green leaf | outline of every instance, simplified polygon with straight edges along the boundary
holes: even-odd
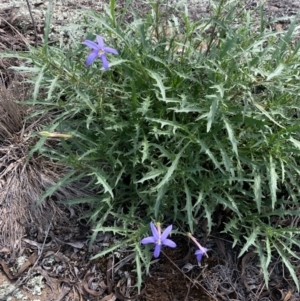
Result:
[[[197,141],[201,146],[201,151],[204,151],[212,161],[214,163],[215,167],[219,169],[222,173],[225,173],[223,169],[221,167],[219,163],[213,154],[205,143],[204,141],[200,140],[197,139]]]
[[[112,198],[114,198],[113,192],[111,187],[110,186],[107,182],[105,176],[102,175],[100,171],[93,168],[94,171],[92,173],[88,174],[89,176],[94,175],[96,176],[97,180],[96,184],[101,184],[103,186],[105,194],[108,191]]]
[[[142,163],[144,163],[144,162],[149,156],[149,143],[146,137],[144,135],[144,139],[142,143],[141,144],[142,159]]]
[[[280,63],[282,64],[279,64],[277,68],[271,73],[268,75],[266,81],[269,81],[275,77],[279,76],[279,74],[280,76],[285,66],[283,65],[285,64]]]
[[[143,250],[142,251],[140,242],[137,242],[135,245],[135,256],[137,260],[137,256],[139,261],[139,263],[138,264],[136,260],[136,271],[138,276],[137,284],[138,288],[138,292],[140,293],[141,288],[143,280],[142,279],[143,274],[142,270],[143,268],[140,261],[141,259],[144,264],[146,269],[146,276],[147,274],[148,276],[151,263],[151,254],[149,257],[149,252],[145,252],[145,250]]]
[[[46,48],[48,45],[48,41],[50,32],[51,20],[53,5],[53,0],[50,0],[48,3],[47,8],[45,21],[44,32],[44,43],[43,43]]]
[[[254,102],[253,101],[254,106],[260,110],[265,116],[275,124],[281,128],[284,128],[284,126],[280,125],[265,109],[260,105]]]
[[[90,99],[89,95],[88,95],[84,93],[79,89],[75,89],[76,92],[78,96],[91,110],[91,111],[95,113],[96,111],[95,107],[92,103]]]
[[[58,85],[58,81],[60,77],[61,76],[57,76],[50,81],[51,83],[49,89],[48,88],[47,99],[48,101],[52,99],[52,95],[54,91],[54,90]]]
[[[183,148],[176,156],[170,167],[169,167],[167,172],[160,183],[155,187],[155,189],[159,189],[167,183],[171,178],[178,165],[179,161],[179,160],[181,157],[181,156],[188,144],[183,147]]]
[[[270,243],[268,238],[266,238],[266,245],[268,245],[267,250],[267,259],[264,254],[264,249],[266,249],[262,247],[260,243],[257,245],[257,249],[260,260],[260,264],[263,272],[265,284],[268,289],[269,276],[268,267],[270,262],[271,256]]]
[[[210,110],[207,117],[207,134],[210,130],[215,117],[217,111],[219,100],[217,99],[215,99],[212,103],[210,107]]]
[[[143,183],[148,180],[157,178],[160,175],[165,171],[162,170],[153,170],[149,172],[144,175],[142,179],[138,180],[136,183]]]
[[[158,123],[162,126],[160,127],[163,128],[166,126],[171,126],[173,131],[174,134],[175,132],[178,128],[184,130],[185,130],[183,126],[177,122],[175,121],[164,120],[155,118],[144,118],[147,120]]]
[[[110,18],[111,16],[113,26],[115,27],[117,26],[115,12],[115,0],[111,0],[109,1],[110,13]]]
[[[52,186],[43,193],[40,199],[37,203],[37,205],[39,205],[48,197],[52,195],[61,187],[65,186],[70,183],[78,180],[84,177],[85,176],[81,174],[74,177],[73,177],[77,172],[73,170],[66,174],[63,178],[59,180]]]
[[[225,125],[228,135],[230,141],[232,145],[233,150],[238,157],[237,140],[235,138],[234,132],[231,125],[230,124],[227,119],[223,117],[223,122],[224,120]]]
[[[158,219],[160,211],[160,208],[161,202],[165,195],[167,190],[166,191],[166,186],[163,186],[158,189],[158,191],[157,196],[155,202],[154,213],[155,219]]]
[[[254,196],[258,212],[261,213],[261,209],[262,191],[261,186],[262,182],[260,173],[259,172],[255,172],[254,179]]]
[[[219,195],[214,193],[212,193],[211,196],[226,208],[228,207],[229,208],[240,216],[240,213],[235,203],[232,203],[232,201],[227,201],[226,199]],[[227,196],[228,198],[228,195]]]
[[[299,283],[297,276],[295,272],[294,268],[290,262],[290,261],[287,254],[283,251],[281,246],[279,246],[275,243],[274,242],[274,246],[278,252],[281,257],[282,260],[285,265],[289,271],[291,275],[292,279],[293,279],[298,291],[300,290]]]
[[[140,294],[143,281],[142,278],[143,273],[142,271],[142,267],[139,254],[140,253],[136,252],[135,257],[136,270],[137,276],[137,280],[138,294]]]
[[[100,198],[101,197],[84,197],[80,198],[76,198],[71,200],[61,201],[57,202],[59,203],[67,205],[71,205],[87,203],[91,204],[94,203],[99,202]]]
[[[300,141],[297,140],[292,137],[291,138],[290,136],[289,141],[291,141],[296,148],[300,149]]]
[[[219,150],[220,150],[222,158],[222,163],[223,163],[225,167],[227,172],[230,172],[232,177],[235,177],[235,169],[233,167],[232,161],[229,156],[229,155],[221,143],[221,142],[218,138],[214,136],[215,143],[217,144]]]
[[[213,208],[211,208],[208,204],[204,204],[203,207],[204,207],[205,215],[207,222],[208,232],[210,233],[212,229],[213,224],[212,219],[212,215],[214,211]]]
[[[123,245],[124,247],[125,242],[123,239],[120,243],[114,244],[111,246],[107,248],[106,248],[102,251],[97,254],[91,258],[92,260],[96,259],[100,257],[102,257],[107,254],[112,252],[117,249],[122,247]]]
[[[153,84],[159,88],[162,99],[162,100],[166,102],[167,101],[166,96],[166,90],[169,90],[170,88],[164,86],[162,77],[157,73],[153,71],[149,70],[147,70],[149,74],[156,82],[156,84]]]
[[[118,60],[110,60],[109,65],[110,68],[116,66],[124,64],[122,63],[127,63],[128,61],[129,60],[120,59]]]
[[[189,187],[188,187],[186,182],[184,179],[184,186],[186,197],[186,204],[184,209],[186,210],[187,214],[187,221],[189,225],[190,232],[193,233],[194,233],[194,225],[193,210],[191,194]]]
[[[248,249],[251,245],[255,246],[256,245],[255,242],[256,238],[257,240],[257,236],[259,232],[259,228],[257,227],[255,227],[252,231],[251,235],[248,237],[244,237],[246,241],[246,242],[239,254],[238,257],[241,257]]]
[[[46,68],[46,65],[44,65],[40,70],[40,71],[37,77],[34,82],[35,82],[33,94],[33,102],[35,103],[38,97],[39,92],[41,84],[42,81],[44,76],[44,72]]]
[[[269,171],[269,184],[271,197],[272,203],[272,210],[273,208],[274,210],[277,199],[277,180],[278,176],[276,172],[276,166],[274,161],[273,160],[272,156],[270,156],[270,163],[268,171]]]

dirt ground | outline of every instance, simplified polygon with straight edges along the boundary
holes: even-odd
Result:
[[[239,248],[233,249],[229,238],[216,232],[206,237],[205,221],[203,229],[199,229],[198,237],[201,243],[209,248],[209,258],[205,258],[199,267],[188,242],[176,237],[174,239],[179,247],[175,250],[171,249],[165,250],[160,259],[152,263],[150,276],[144,278],[144,285],[140,295],[135,289],[136,280],[133,271],[135,267],[134,254],[132,250],[123,248],[104,258],[92,260],[89,259],[118,240],[111,233],[99,234],[91,248],[89,244],[92,228],[83,221],[77,219],[84,214],[86,208],[66,208],[59,205],[59,218],[54,221],[50,218],[42,225],[40,221],[24,224],[22,239],[16,243],[17,252],[12,252],[8,246],[0,244],[0,300],[30,300],[34,301],[93,300],[107,301],[122,300],[163,301],[210,301],[214,300],[243,301],[298,301],[300,297],[282,265],[274,259],[273,270],[269,289],[265,287],[257,258],[253,252],[249,252],[241,258],[237,257]],[[0,51],[9,50],[24,50],[24,38],[34,46],[36,36],[25,0],[2,0],[0,10]],[[51,39],[57,40],[64,36],[63,26],[81,16],[75,9],[90,8],[101,11],[105,1],[77,1],[57,0],[54,10],[53,24],[51,28]],[[270,18],[296,15],[300,10],[300,0],[268,0],[265,9]],[[37,36],[40,41],[43,31],[43,23],[47,2],[40,0],[31,0],[30,2],[37,30]],[[8,89],[14,85],[15,77],[7,68],[17,62],[15,60],[0,60],[0,70],[3,89]],[[190,0],[191,16],[196,19],[209,13],[209,1]],[[256,7],[259,0],[245,1],[245,8]],[[282,20],[277,23],[279,29],[287,26],[288,22]],[[0,137],[0,150],[4,144]],[[45,207],[44,214],[50,214]],[[183,258],[179,263],[175,258]],[[0,209],[5,205],[0,202]],[[2,210],[1,219],[5,214]],[[125,1],[119,1],[119,6]],[[0,178],[0,189],[2,183]]]

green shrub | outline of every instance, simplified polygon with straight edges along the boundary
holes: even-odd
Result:
[[[140,242],[151,220],[173,222],[184,232],[196,232],[199,219],[206,218],[209,232],[215,224],[214,214],[225,208],[228,216],[223,229],[232,236],[235,244],[242,244],[240,257],[253,245],[258,253],[266,282],[268,279],[268,267],[274,254],[278,252],[298,287],[298,279],[289,260],[290,255],[299,258],[294,247],[300,247],[297,225],[292,223],[299,212],[300,148],[299,129],[299,69],[300,62],[299,45],[292,44],[293,34],[299,29],[293,20],[287,32],[270,31],[270,23],[265,20],[262,7],[258,11],[248,12],[238,8],[234,1],[221,1],[208,19],[194,21],[189,17],[187,7],[181,4],[162,14],[161,6],[165,3],[149,3],[149,11],[141,16],[125,7],[120,13],[116,13],[113,0],[104,15],[88,11],[83,23],[76,26],[76,36],[68,47],[43,45],[19,56],[28,59],[29,64],[22,71],[30,72],[35,86],[32,100],[27,103],[42,106],[36,114],[52,111],[57,115],[52,126],[44,130],[71,134],[73,139],[61,140],[57,149],[46,149],[41,145],[46,138],[42,137],[36,148],[53,159],[64,162],[74,169],[57,186],[79,177],[90,177],[89,186],[97,188],[98,197],[74,200],[69,200],[69,204],[88,202],[92,208],[89,218],[95,225],[92,243],[99,231],[113,231],[124,239],[97,255],[101,256],[124,244],[129,244],[136,252],[137,270],[140,287],[143,265],[149,270],[150,260],[149,249],[142,249]],[[108,56],[111,68],[104,72],[99,59],[88,68],[84,66],[88,50],[77,37],[86,33],[87,40],[95,40],[95,35],[102,35],[107,45],[118,50],[119,56]],[[53,189],[44,194],[43,199],[52,193]],[[260,12],[260,22],[254,15]],[[125,22],[129,14],[133,21]],[[115,222],[108,221],[108,217],[113,217]]]

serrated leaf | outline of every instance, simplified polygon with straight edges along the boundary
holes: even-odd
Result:
[[[268,289],[269,275],[268,268],[269,264],[268,259],[265,257],[263,248],[262,248],[261,244],[258,244],[257,247],[258,254],[260,259],[260,264],[263,272],[265,284]]]
[[[183,148],[176,156],[173,162],[172,161],[172,165],[168,168],[167,172],[160,183],[155,187],[155,189],[159,189],[168,182],[171,178],[173,174],[177,167],[179,160],[181,157],[181,156],[188,144],[183,147]]]
[[[49,87],[47,95],[47,99],[48,101],[51,100],[52,96],[52,94],[55,88],[57,87],[58,83],[57,83],[60,77],[61,76],[57,76],[49,82],[51,82],[51,83]]]
[[[223,118],[228,135],[230,141],[234,152],[235,152],[236,155],[238,155],[237,142],[237,141],[235,137],[234,132],[230,124],[226,118]]]
[[[167,60],[164,60],[160,58],[157,56],[152,56],[154,55],[147,54],[147,58],[148,57],[159,63],[160,63],[164,66],[169,70],[169,65],[167,64]]]
[[[158,189],[158,191],[157,196],[155,201],[154,212],[155,219],[158,219],[160,211],[160,207],[161,203],[162,200],[165,195],[166,191],[166,188],[167,187],[163,186]]]
[[[255,172],[254,179],[254,196],[258,212],[261,213],[261,206],[262,194],[261,183],[262,185],[261,175],[257,172]]]
[[[300,141],[297,140],[292,137],[291,138],[290,136],[289,141],[291,141],[296,148],[300,149]]]
[[[149,156],[149,143],[146,137],[144,137],[144,139],[142,143],[141,144],[142,150],[141,148],[142,156],[142,163],[144,163],[144,162]]]
[[[123,240],[122,242],[115,244],[107,248],[106,248],[102,251],[97,254],[91,258],[93,260],[103,256],[109,253],[110,253],[118,248],[122,247],[122,245],[123,247],[125,242]]]
[[[283,262],[289,271],[293,279],[298,291],[299,291],[300,287],[299,286],[299,282],[296,274],[294,268],[290,262],[291,261],[287,258],[287,254],[281,249],[281,246],[277,246],[277,244],[274,244],[274,246],[278,252]]]
[[[164,86],[162,77],[157,73],[153,71],[149,70],[147,70],[149,74],[156,82],[156,84],[153,84],[159,88],[161,96],[163,101],[166,101],[166,90],[168,90],[171,88]]]
[[[42,80],[44,76],[44,70],[46,69],[46,65],[44,65],[40,71],[37,77],[34,82],[35,82],[33,94],[33,102],[35,103],[37,99],[41,84]]]
[[[119,182],[119,181],[124,173],[125,173],[125,170],[126,166],[123,166],[118,175],[115,182],[115,186],[117,186]]]
[[[249,237],[245,237],[246,242],[244,246],[240,252],[238,256],[239,257],[241,257],[248,249],[251,245],[256,246],[255,241],[259,232],[259,228],[257,227],[255,228],[254,228],[250,236]]]
[[[214,121],[215,115],[217,111],[218,105],[219,100],[217,99],[215,99],[212,103],[210,107],[210,110],[207,116],[207,132],[209,132],[211,128],[212,124]]]
[[[150,97],[145,97],[147,98],[144,98],[142,103],[141,103],[139,108],[137,108],[137,112],[140,112],[143,116],[148,112],[150,107],[151,107],[151,102],[152,104]]]
[[[219,195],[214,193],[212,193],[211,196],[217,200],[220,204],[224,205],[225,209],[227,207],[231,209],[233,211],[239,215],[240,215],[240,213],[237,207],[236,208],[236,204],[226,200],[226,199]]]
[[[45,22],[44,27],[44,47],[48,48],[48,41],[50,32],[51,20],[52,13],[53,9],[53,1],[49,1],[47,7]]]
[[[204,208],[206,220],[207,221],[208,233],[210,233],[212,229],[213,224],[212,219],[212,215],[214,211],[212,208],[211,208],[206,204],[203,205]]]
[[[66,174],[63,178],[59,180],[53,185],[43,193],[40,199],[37,203],[37,205],[39,205],[48,197],[52,195],[61,187],[65,186],[70,183],[78,180],[84,177],[85,176],[81,174],[74,177],[73,177],[76,173],[76,171],[70,171],[70,172]]]
[[[281,128],[284,128],[284,126],[280,125],[265,109],[260,105],[254,102],[253,101],[254,106],[260,110],[266,117],[274,123]]]
[[[274,210],[277,199],[277,180],[278,176],[276,172],[276,166],[274,161],[273,160],[272,156],[270,156],[269,173],[269,184],[271,197],[272,203],[272,210],[273,208]]]
[[[219,150],[220,150],[222,158],[222,162],[224,165],[226,169],[226,171],[231,173],[232,177],[235,177],[235,171],[233,167],[232,166],[232,161],[227,153],[225,149],[219,140],[219,139],[214,136],[214,139],[217,145]]]
[[[203,201],[204,201],[204,197],[206,196],[204,193],[203,189],[202,188],[199,192],[197,200],[193,207],[193,211],[197,206],[201,206]]]
[[[197,141],[201,146],[201,151],[204,151],[212,161],[214,163],[215,167],[219,169],[222,173],[225,173],[223,169],[221,167],[219,163],[213,154],[207,146],[204,141],[200,140],[197,140]]]
[[[84,103],[90,108],[92,112],[96,113],[96,110],[94,106],[90,100],[89,95],[85,94],[79,89],[75,89],[75,90],[77,94]]]
[[[78,198],[70,200],[63,201],[59,201],[57,202],[63,204],[67,205],[71,205],[87,203],[91,204],[95,202],[99,202],[100,198],[101,197],[81,197],[83,198]]]
[[[163,128],[166,126],[170,126],[173,127],[173,133],[175,133],[175,131],[179,128],[183,130],[184,130],[184,127],[180,124],[174,121],[158,119],[156,118],[145,118],[145,119],[150,121],[159,123],[162,129]]]
[[[285,179],[285,166],[283,160],[280,159],[281,171],[281,183],[284,183]]]
[[[107,182],[105,177],[101,174],[99,170],[95,170],[94,168],[94,172],[93,172],[87,175],[90,175],[88,176],[95,175],[97,179],[96,185],[97,184],[101,184],[103,186],[105,194],[106,192],[110,192],[109,193],[113,199],[114,197],[113,192],[111,187],[110,186]]]
[[[186,197],[186,204],[184,209],[186,210],[187,214],[187,219],[189,227],[190,232],[193,233],[194,233],[194,229],[193,227],[194,225],[193,210],[191,195],[191,193],[189,188],[187,185],[186,181],[184,181],[184,186]]]
[[[153,179],[154,179],[160,175],[165,171],[162,170],[153,170],[149,172],[144,175],[142,179],[139,180],[135,183],[143,183],[148,180]]]
[[[280,76],[285,66],[283,65],[285,64],[280,63],[275,70],[268,75],[266,80],[269,81],[275,77],[279,76],[279,74]]]

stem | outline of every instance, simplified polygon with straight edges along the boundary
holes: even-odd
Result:
[[[207,56],[211,48],[212,44],[215,39],[215,32],[217,27],[217,23],[215,21],[213,27],[211,34],[210,33],[211,38],[209,43],[207,47],[207,49],[205,55]],[[221,0],[221,1],[218,7],[217,14],[217,18],[218,20],[221,14],[221,10],[224,2],[224,0]]]
[[[38,42],[38,38],[37,33],[35,21],[33,17],[30,5],[28,0],[26,0],[26,1],[28,8],[29,12],[32,22],[34,28],[35,42],[35,46],[37,47]]]

